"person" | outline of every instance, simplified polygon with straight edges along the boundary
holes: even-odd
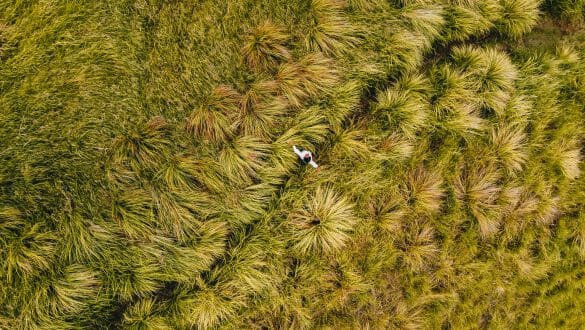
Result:
[[[304,150],[300,150],[294,145],[293,144],[293,149],[294,153],[298,156],[305,165],[311,165],[313,168],[318,169],[318,165],[312,158],[312,153],[309,151],[302,149]]]

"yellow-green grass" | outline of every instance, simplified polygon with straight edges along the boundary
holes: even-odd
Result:
[[[583,327],[585,252],[585,183],[582,158],[585,97],[585,35],[548,18],[544,21],[539,9],[578,21],[574,10],[534,0],[451,0],[173,1],[30,1],[0,2],[0,329],[126,328],[130,329],[251,328],[574,328]],[[300,166],[291,144],[311,149],[321,170]]]

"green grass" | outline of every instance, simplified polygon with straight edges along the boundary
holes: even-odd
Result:
[[[583,328],[585,249],[585,179],[582,175],[585,93],[585,41],[578,1],[323,0],[303,1],[69,1],[33,1],[0,2],[0,329],[126,328],[130,329],[261,328]],[[298,165],[291,143],[312,150],[321,171]]]

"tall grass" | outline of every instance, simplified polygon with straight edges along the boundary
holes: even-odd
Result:
[[[344,5],[343,1],[331,0],[312,0],[310,3],[310,17],[313,21],[306,32],[305,39],[305,48],[315,51],[336,55],[343,51],[347,51],[357,44],[358,38],[354,36],[356,28],[349,23],[343,13]]]
[[[330,188],[326,188],[318,187],[311,199],[308,203],[306,208],[291,214],[291,223],[298,229],[292,236],[298,238],[294,248],[303,254],[308,252],[329,253],[337,251],[341,249],[349,238],[349,234],[357,220],[352,213],[351,206],[345,199],[341,198]]]
[[[178,2],[143,0],[132,2],[75,2],[25,1],[0,3],[0,283],[0,329],[67,329],[120,328],[144,329],[281,328],[582,328],[584,244],[583,108],[585,100],[582,32],[573,26],[538,20],[547,11],[578,22],[579,2],[444,0],[358,0]],[[310,150],[320,169],[301,165],[291,145]],[[542,28],[554,29],[563,40],[542,40]]]
[[[230,117],[234,116],[237,112],[240,96],[237,92],[228,86],[217,86],[211,93],[203,104],[192,112],[191,116],[187,118],[186,129],[194,137],[206,142],[218,142],[227,139],[233,134],[232,121]]]
[[[285,44],[289,37],[279,27],[268,21],[266,21],[253,30],[242,50],[249,66],[253,68],[266,69],[274,66],[280,61],[290,59],[290,54]]]

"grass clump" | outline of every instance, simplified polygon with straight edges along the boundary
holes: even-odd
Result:
[[[232,121],[230,117],[234,116],[237,112],[240,96],[237,92],[228,86],[219,86],[213,89],[213,90],[204,104],[193,111],[191,115],[187,120],[185,129],[195,138],[205,142],[217,142],[222,141],[228,138],[233,134]]]
[[[343,51],[347,51],[355,46],[358,41],[358,37],[354,36],[356,28],[346,19],[343,13],[344,5],[344,1],[332,0],[312,0],[310,4],[310,16],[313,22],[306,32],[305,39],[305,47],[310,50],[320,52],[329,55],[337,55]]]
[[[285,44],[289,38],[283,30],[269,21],[266,21],[254,29],[249,38],[242,49],[242,52],[246,59],[248,65],[252,68],[267,69],[275,66],[279,61],[288,60],[291,56]]]
[[[516,1],[501,1],[502,11],[502,19],[497,24],[500,32],[512,38],[517,38],[531,30],[536,24],[539,17],[539,7],[540,3],[536,1],[520,0]]]
[[[293,248],[301,253],[315,252],[330,253],[337,251],[344,247],[351,231],[357,220],[351,209],[352,207],[347,200],[341,198],[330,188],[318,187],[305,209],[291,215],[291,221],[298,231],[293,235],[297,237],[297,242]]]

